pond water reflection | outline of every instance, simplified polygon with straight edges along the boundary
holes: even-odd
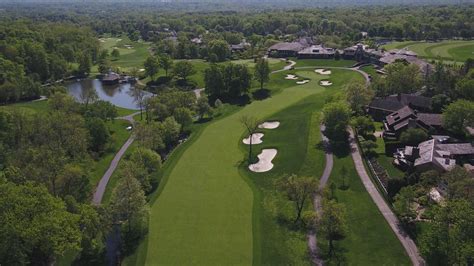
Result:
[[[73,96],[76,100],[80,101],[82,100],[81,96],[84,91],[92,89],[95,90],[100,100],[108,101],[114,105],[120,107],[135,110],[140,110],[135,96],[135,88],[130,83],[126,83],[114,85],[103,85],[101,81],[97,79],[85,79],[80,81],[79,81],[68,84],[67,87],[69,94]],[[148,97],[152,95],[151,93],[145,91],[145,97]]]

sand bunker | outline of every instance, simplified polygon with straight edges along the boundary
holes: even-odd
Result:
[[[320,83],[321,86],[331,86],[333,83],[328,80],[321,80]]]
[[[299,85],[303,85],[311,81],[309,80],[305,80],[301,81],[297,81],[296,83]]]
[[[290,80],[297,80],[298,78],[298,77],[294,75],[288,74],[285,78],[285,79]]]
[[[260,139],[265,135],[262,133],[254,133],[252,136],[252,145],[255,144],[261,144],[263,141]],[[250,145],[250,136],[248,137],[243,139],[243,143],[249,145]]]
[[[139,72],[144,72],[146,70],[142,68],[143,69],[139,69]]]
[[[277,153],[277,149],[263,149],[259,155],[257,156],[259,160],[257,163],[249,165],[249,169],[254,172],[266,172],[272,169],[274,166],[272,163],[272,161],[275,157]]]
[[[265,129],[274,129],[279,127],[280,123],[281,122],[276,121],[273,121],[269,122],[265,122],[259,125],[258,128]]]
[[[331,73],[331,71],[330,70],[320,69],[316,69],[315,72],[322,75],[330,75]]]

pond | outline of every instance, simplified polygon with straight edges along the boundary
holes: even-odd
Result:
[[[128,109],[139,110],[138,103],[134,95],[135,89],[130,83],[126,83],[114,85],[103,85],[101,81],[97,79],[86,79],[79,81],[68,84],[67,87],[69,94],[73,96],[76,100],[81,101],[81,97],[84,91],[92,89],[96,91],[99,99],[109,102],[116,106]],[[145,97],[150,97],[152,94],[148,92],[145,92]]]

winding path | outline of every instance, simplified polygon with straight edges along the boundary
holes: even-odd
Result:
[[[420,255],[417,247],[413,240],[403,231],[398,219],[391,209],[382,197],[369,176],[365,168],[362,157],[356,142],[353,130],[349,129],[350,136],[349,139],[352,153],[352,157],[357,171],[360,178],[367,191],[389,225],[403,246],[411,260],[413,265],[424,265],[424,260]]]
[[[98,184],[94,193],[92,203],[96,205],[100,205],[106,188],[109,181],[112,175],[116,169],[121,159],[127,150],[133,142],[135,138],[132,133],[130,136],[114,157],[109,166],[109,167],[102,177]],[[140,114],[140,112],[135,112],[135,113],[122,117],[118,117],[115,119],[120,119],[128,121],[133,125],[135,123],[134,116]]]
[[[333,166],[333,156],[332,152],[330,148],[329,139],[324,135],[325,127],[324,125],[321,125],[321,132],[323,145],[325,153],[325,159],[326,163],[324,171],[320,179],[319,188],[318,186],[319,191],[322,191],[326,185],[329,178],[331,174]],[[308,244],[310,251],[310,255],[312,262],[316,265],[323,265],[323,261],[319,258],[318,253],[316,233],[313,229],[308,235]],[[322,201],[321,193],[316,193],[313,199],[313,203],[314,209],[316,213],[322,213],[322,208],[321,199]]]

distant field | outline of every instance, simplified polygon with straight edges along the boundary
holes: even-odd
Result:
[[[118,38],[114,37],[108,37],[100,38],[99,40],[103,49],[107,49],[110,54],[114,49],[118,49],[120,53],[119,59],[115,59],[112,57],[110,57],[112,66],[121,68],[119,70],[126,71],[132,68],[136,68],[140,69],[143,68],[143,63],[145,59],[149,56],[150,43],[141,41],[136,42],[130,40],[127,36],[123,36]]]
[[[463,62],[469,58],[474,58],[474,41],[453,41],[431,42],[415,42],[411,41],[399,42],[394,42],[387,45],[383,46],[386,50],[407,48],[417,53],[419,57],[424,58],[430,59],[450,61],[457,62]]]

